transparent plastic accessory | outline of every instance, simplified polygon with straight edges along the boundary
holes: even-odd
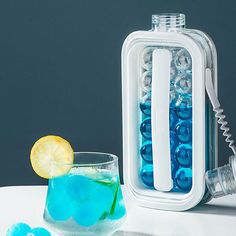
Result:
[[[226,142],[227,142],[229,147],[232,151],[234,155],[229,158],[229,164],[212,170],[207,171],[206,176],[206,182],[209,190],[212,196],[216,198],[226,195],[236,193],[236,148],[234,145],[234,140],[230,137],[232,136],[229,132],[228,122],[224,119],[227,117],[223,114],[223,110],[220,106],[220,104],[216,94],[213,88],[212,80],[212,76],[210,70],[206,70],[206,89],[214,110],[215,116],[218,120],[217,121],[219,124]]]

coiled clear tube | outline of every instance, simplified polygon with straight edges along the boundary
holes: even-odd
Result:
[[[223,110],[224,109],[220,108],[220,104],[216,94],[214,90],[210,70],[208,70],[206,76],[206,88],[208,95],[213,107],[217,121],[220,126],[220,128],[223,132],[223,136],[225,137],[225,141],[228,143],[229,149],[230,147],[234,155],[229,158],[229,164],[207,171],[205,178],[207,186],[212,196],[216,198],[226,195],[236,193],[236,148],[234,145],[234,140],[231,138],[232,136],[229,131],[228,122],[224,119],[227,117],[223,114]]]
[[[228,123],[225,119],[226,117],[223,113],[224,110],[222,108],[218,107],[213,109],[215,113],[215,117],[217,118],[217,121],[220,126],[220,128],[223,132],[223,136],[225,136],[225,141],[230,144],[228,146],[230,147],[234,154],[236,154],[236,147],[232,144],[234,144],[234,140],[230,138],[233,136],[229,133],[230,128],[228,127]]]

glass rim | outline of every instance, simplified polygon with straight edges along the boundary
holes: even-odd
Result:
[[[100,152],[74,152],[74,160],[76,160],[76,155],[85,154],[94,155],[103,155],[111,158],[111,160],[103,161],[95,163],[71,163],[73,164],[65,163],[59,163],[59,165],[61,165],[71,167],[94,167],[104,165],[110,165],[118,162],[118,156],[115,155],[110,153]]]

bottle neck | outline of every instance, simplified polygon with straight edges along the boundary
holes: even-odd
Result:
[[[161,14],[156,14],[152,15],[152,31],[156,31],[169,32],[183,31],[185,27],[185,15],[180,13],[165,13]]]

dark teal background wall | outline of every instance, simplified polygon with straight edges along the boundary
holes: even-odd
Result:
[[[122,167],[121,92],[120,53],[122,44],[126,36],[132,31],[150,28],[151,14],[159,12],[181,12],[186,14],[187,22],[187,27],[200,29],[209,33],[213,38],[218,48],[219,66],[219,96],[232,128],[232,132],[236,135],[236,112],[235,105],[236,95],[235,91],[236,81],[234,70],[236,63],[236,33],[234,26],[236,11],[236,4],[234,0],[222,1],[212,0],[198,1],[184,0],[180,1],[160,0],[49,0],[0,0],[0,102],[1,106],[0,125],[0,158],[1,162],[0,185],[41,184],[46,182],[35,175],[30,166],[29,159],[29,152],[33,142],[42,136],[49,134],[56,134],[66,138],[71,142],[75,150],[82,151],[96,151],[111,152],[120,156],[120,167]],[[224,142],[220,138],[220,164],[226,163],[229,153]]]

